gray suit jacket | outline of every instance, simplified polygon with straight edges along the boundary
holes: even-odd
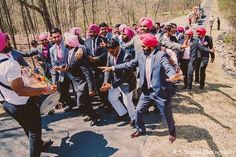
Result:
[[[174,94],[174,89],[172,83],[166,81],[166,79],[176,74],[176,73],[173,67],[169,64],[169,60],[168,59],[169,57],[165,52],[159,51],[156,48],[155,51],[152,57],[151,62],[151,82],[152,88],[157,95],[159,97],[163,99],[167,99],[171,98]],[[145,82],[146,76],[146,57],[143,52],[138,56],[139,57],[134,59],[129,62],[117,65],[114,66],[115,71],[132,69],[133,68],[139,66],[140,74],[140,86],[143,87]]]
[[[69,58],[72,60],[68,61],[68,71],[72,76],[73,77],[69,79],[72,79],[78,83],[79,84],[81,84],[86,81],[88,83],[84,85],[88,85],[89,91],[95,91],[95,87],[93,79],[93,76],[90,65],[87,63],[89,62],[88,58],[86,54],[86,50],[84,46],[82,46],[78,47],[81,48],[84,50],[84,53],[81,59],[79,60],[78,61],[75,57],[75,52],[79,49],[77,48],[75,48],[71,49],[68,54],[70,55],[71,52],[72,57]],[[82,91],[85,87],[81,86],[79,87]]]
[[[49,50],[50,52],[50,55],[52,67],[57,66],[63,66],[67,64],[68,51],[67,47],[66,49],[63,41],[61,42],[62,54],[63,56],[62,61],[58,59],[57,54],[57,48],[55,43]],[[54,71],[52,71],[52,74],[56,74],[56,72]]]
[[[136,78],[134,74],[133,69],[128,69],[130,70],[122,71],[110,72],[106,72],[105,75],[104,82],[107,83],[112,83],[113,88],[115,88],[120,87],[123,92],[123,93],[127,94],[134,90],[136,86]],[[128,53],[125,50],[121,49],[119,56],[118,56],[116,64],[121,64],[127,62],[129,62],[132,58],[132,56]],[[112,55],[108,55],[107,67],[108,66],[113,66],[114,64],[114,58]]]

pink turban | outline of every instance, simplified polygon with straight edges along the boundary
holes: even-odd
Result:
[[[125,24],[121,24],[119,27],[119,31],[122,32],[123,32],[124,28],[128,26]]]
[[[67,33],[67,32],[64,34],[65,38],[65,44],[69,46],[74,48],[79,46],[79,44],[78,37],[75,35],[71,33]]]
[[[4,33],[0,32],[0,51],[2,51],[6,46],[6,38]]]
[[[131,28],[127,27],[126,26],[123,30],[123,33],[128,36],[129,40],[133,38],[134,34],[134,32]]]
[[[183,33],[184,32],[184,28],[180,26],[178,28],[177,26],[177,31]]]
[[[95,24],[91,24],[89,27],[89,31],[93,30],[94,32],[95,30],[96,34],[98,34],[100,30],[99,26]]]
[[[205,35],[206,33],[206,29],[202,27],[200,27],[195,30],[201,35]]]
[[[69,32],[70,33],[75,34],[76,36],[76,34],[80,35],[81,31],[82,30],[78,27],[74,27],[70,29]]]
[[[193,32],[192,30],[188,29],[187,31],[186,29],[185,35],[188,35],[192,37],[194,33]]]
[[[140,36],[141,43],[148,47],[156,47],[158,45],[158,41],[156,37],[153,35],[149,33],[145,33],[147,34],[141,35]]]
[[[151,19],[146,17],[142,17],[139,21],[139,25],[146,25],[150,31],[153,27],[153,23]]]
[[[48,40],[48,33],[41,33],[38,38],[39,38],[40,41],[44,40]]]

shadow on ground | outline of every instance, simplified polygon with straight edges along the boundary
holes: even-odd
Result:
[[[70,137],[69,132],[63,139],[62,137],[61,143],[59,147],[51,146],[53,147],[49,148],[47,152],[55,154],[59,157],[77,157],[75,156],[84,157],[108,157],[115,153],[115,152],[119,150],[117,148],[109,147],[107,146],[108,142],[107,141],[102,134],[98,134],[91,131],[85,131],[74,134]]]

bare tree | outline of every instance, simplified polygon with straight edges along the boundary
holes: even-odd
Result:
[[[52,29],[53,27],[53,25],[50,18],[49,12],[47,7],[46,2],[45,0],[38,0],[38,3],[39,7],[34,5],[30,4],[23,0],[16,0],[19,2],[23,5],[25,5],[27,7],[36,11],[42,15],[44,22],[48,31]]]

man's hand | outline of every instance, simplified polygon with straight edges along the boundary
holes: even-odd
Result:
[[[183,77],[182,73],[178,73],[174,75],[170,78],[168,79],[166,79],[166,81],[171,82],[175,82],[182,79]]]
[[[210,53],[214,53],[215,51],[213,47],[210,51],[212,52]]]
[[[63,67],[62,66],[60,71],[62,72],[66,72],[68,70],[68,66],[67,65]]]
[[[57,91],[57,85],[53,85],[45,87],[44,91],[43,95],[44,93],[46,95],[51,94]]]
[[[214,63],[214,60],[216,59],[212,58],[211,57],[211,61],[209,62]]]
[[[75,56],[76,60],[80,60],[83,56],[83,49],[79,48],[75,54]]]
[[[95,91],[89,91],[89,96],[92,96],[90,97],[95,96],[96,92],[95,94]]]
[[[104,83],[100,89],[101,92],[105,92],[109,90],[112,86],[110,83]]]
[[[100,66],[102,67],[97,67],[103,71],[101,72],[111,72],[112,71],[112,67]]]
[[[90,56],[88,57],[90,62],[93,63],[99,62],[98,61],[98,59],[99,58]]]
[[[54,66],[53,68],[52,66],[52,70],[59,71],[61,71],[61,67],[59,66]]]

